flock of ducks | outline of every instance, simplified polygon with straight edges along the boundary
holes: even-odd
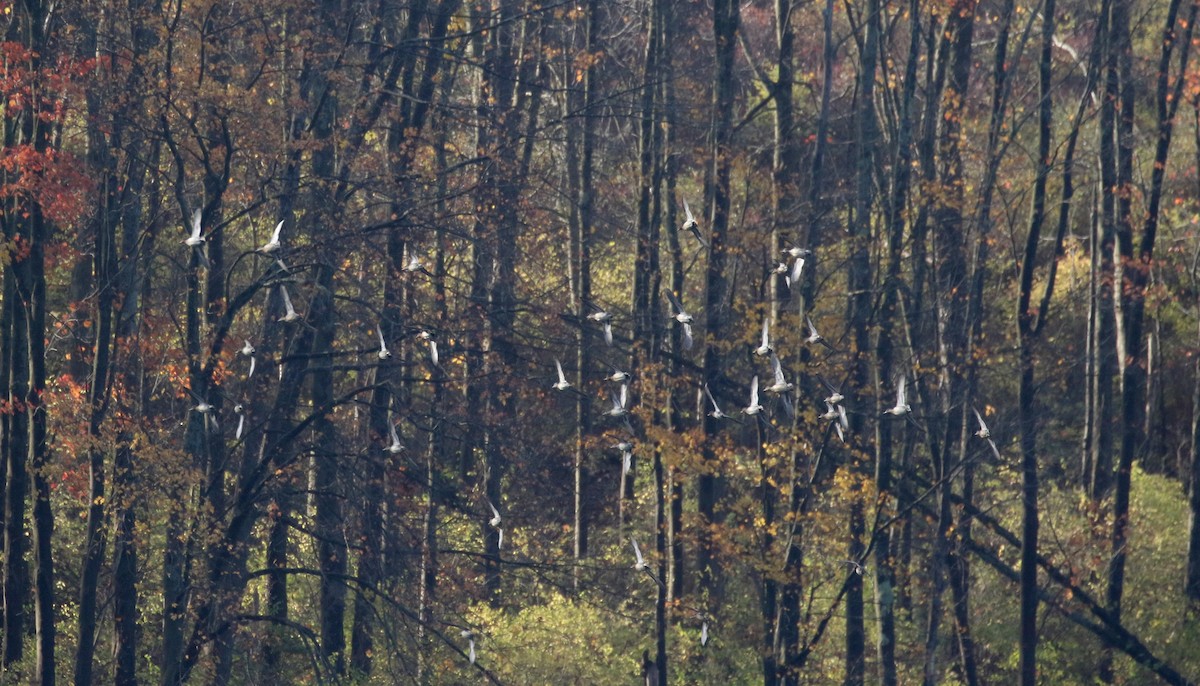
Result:
[[[770,317],[763,320],[759,345],[750,351],[757,357],[768,357],[771,369],[771,383],[760,390],[777,397],[776,403],[789,418],[796,415],[788,394],[795,389],[795,384],[786,380],[783,368],[771,342]],[[611,406],[602,414],[620,421],[631,437],[634,432],[629,420],[630,409],[628,391],[631,374],[605,362],[613,372],[603,378],[620,387],[609,394]],[[818,373],[817,377],[830,394],[823,399],[825,410],[818,418],[832,424],[840,440],[845,443],[849,425],[844,395],[840,388]],[[783,250],[782,259],[772,271],[782,276],[789,288],[800,282],[806,262],[813,255],[810,249],[792,246]],[[666,290],[673,320],[681,327],[681,345],[687,351],[694,346],[692,327],[694,319],[673,292]],[[902,374],[895,378],[896,404],[879,415],[905,419],[924,432],[914,418],[906,393],[907,378]],[[765,409],[760,400],[759,376],[754,374],[749,383],[749,403],[737,413],[762,422]],[[613,347],[612,314],[593,304],[588,304],[593,311],[585,319],[600,326],[606,346]],[[190,233],[183,242],[188,248],[201,249],[206,241],[201,225],[202,211],[198,208],[191,214]],[[634,554],[634,570],[649,577],[658,586],[665,587],[646,561],[635,537],[628,538]],[[972,434],[986,442],[998,461],[1000,453],[984,418],[976,408],[971,407],[979,428]],[[706,382],[701,389],[711,408],[707,416],[742,424],[742,420],[723,411]],[[630,437],[612,445],[621,455],[621,472],[623,479],[631,471],[634,446]],[[804,319],[808,332],[803,342],[809,346],[819,345],[834,353],[836,348],[821,335],[810,317],[806,313]],[[689,206],[684,199],[685,220],[681,228],[690,233],[704,249],[709,247]],[[282,250],[281,233],[284,224],[281,220],[275,227],[269,241],[254,251],[267,257]],[[277,321],[287,323],[301,319],[284,284],[278,285],[285,312]],[[567,378],[560,360],[554,359],[557,379],[551,386],[555,391],[582,394]],[[504,536],[501,513],[494,503],[485,498],[491,516],[486,523],[498,533],[498,549],[502,547]],[[389,445],[383,450],[393,456],[406,450],[389,411]],[[198,402],[192,409],[205,417],[205,425],[218,429],[214,406],[198,397]],[[430,363],[440,370],[437,342],[429,331],[420,331],[416,337],[428,344]],[[476,635],[470,628],[461,628],[460,635],[467,643],[466,655],[472,665],[476,659]],[[247,339],[238,352],[249,360],[248,379],[253,376],[256,365],[255,346]],[[376,327],[379,348],[375,355],[381,362],[392,358],[381,327]],[[401,270],[405,273],[430,273],[415,253]],[[709,639],[709,617],[698,611],[695,618],[701,622],[700,643],[705,646]],[[238,402],[233,411],[240,417],[235,435],[240,441],[245,421],[244,406]],[[853,572],[861,575],[865,567],[857,561],[845,560]],[[277,258],[276,263],[286,272],[288,268]]]

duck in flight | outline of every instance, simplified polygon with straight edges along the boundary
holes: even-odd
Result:
[[[597,311],[588,314],[586,318],[602,325],[604,334],[604,338],[606,345],[610,347],[613,345],[612,325],[612,314],[594,305],[589,306]]]
[[[468,641],[468,655],[469,663],[473,665],[476,660],[475,637],[474,632],[469,629],[462,629],[459,636]]]
[[[243,356],[249,357],[250,361],[250,367],[247,379],[252,378],[256,365],[256,359],[254,355],[256,349],[248,339],[247,339],[242,347],[239,351]]]
[[[270,254],[280,249],[281,245],[280,238],[281,230],[284,224],[284,221],[280,221],[276,226],[270,239],[267,243],[259,248],[258,252],[265,254]]]
[[[713,408],[713,410],[707,415],[719,420],[724,419],[728,419],[735,422],[742,423],[736,418],[725,413],[721,410],[709,388],[707,383],[703,385],[703,390]]]
[[[971,407],[979,425],[979,428],[973,435],[979,438],[986,440],[998,462],[1002,459],[995,443],[991,436],[991,433],[983,418],[977,409],[973,407]]]
[[[281,295],[285,306],[286,312],[278,321],[283,322],[293,322],[299,320],[300,316],[295,310],[285,285],[280,284]]]
[[[703,237],[700,232],[698,223],[695,218],[688,204],[686,199],[683,200],[685,215],[685,220],[682,229],[690,232],[703,247],[710,248],[709,244]]]
[[[801,257],[796,257],[791,268],[790,272],[786,278],[787,285],[791,288],[796,284],[800,283],[803,270],[805,263],[805,258]]]
[[[750,390],[750,402],[748,406],[742,409],[742,413],[751,416],[758,415],[764,409],[759,401],[758,384],[758,377],[756,374],[752,379]]]
[[[377,327],[377,332],[380,344],[380,349],[377,353],[377,357],[381,360],[386,360],[392,358],[392,353],[388,350],[381,327]]]
[[[497,530],[498,534],[498,538],[497,551],[502,548],[504,533],[502,528],[500,528],[501,521],[501,516],[494,504],[489,500],[486,501],[492,513],[492,517],[488,523],[491,527]]]
[[[616,366],[606,362],[605,363],[608,367],[613,370],[612,374],[605,377],[606,380],[616,383],[624,383],[629,381],[632,377],[631,373],[618,369]]]
[[[809,336],[803,341],[807,344],[819,344],[824,346],[832,352],[836,352],[832,345],[818,332],[814,324],[809,316],[805,314],[805,318],[809,332]]]
[[[848,428],[848,421],[844,406],[839,404],[835,406],[827,401],[825,401],[827,411],[820,416],[821,419],[833,422],[840,440],[845,444],[845,432]]]
[[[884,411],[883,415],[891,415],[898,418],[903,416],[919,430],[924,431],[925,429],[913,418],[911,407],[907,401],[906,390],[906,377],[902,375],[897,378],[896,384],[897,386],[897,397],[895,406]]]
[[[770,360],[774,378],[774,383],[763,390],[769,393],[777,394],[792,390],[794,388],[794,384],[785,380],[781,364],[777,356],[772,352]]]
[[[202,209],[198,208],[191,214],[191,232],[184,242],[188,247],[199,247],[205,243],[207,237],[201,236],[202,226],[201,228]]]
[[[761,342],[759,346],[753,350],[753,353],[758,356],[764,356],[772,352],[773,350],[769,340],[769,317],[765,317],[763,321],[761,336]]]
[[[667,290],[666,295],[677,313],[672,317],[681,324],[691,324],[695,319],[690,314],[686,312],[681,303],[671,291]]]
[[[836,406],[845,400],[845,396],[840,392],[840,388],[836,387],[822,375],[818,374],[818,378],[823,385],[830,391],[830,395],[823,400],[828,404]]]
[[[659,586],[664,586],[663,584],[651,570],[649,566],[645,561],[635,538],[631,537],[630,539],[635,555],[636,560],[634,565],[634,569],[647,575]]]
[[[572,384],[566,379],[561,363],[558,359],[555,359],[555,363],[557,372],[558,380],[552,387],[557,390],[561,391],[565,391],[571,388]]]
[[[897,394],[895,405],[891,408],[884,411],[884,414],[888,414],[897,417],[908,416],[911,412],[911,406],[908,404],[906,396],[906,377],[902,375],[897,378],[896,387]]]
[[[401,442],[395,425],[392,421],[390,415],[388,420],[390,439],[390,445],[386,448],[386,452],[393,454],[398,454],[404,451],[404,446]]]

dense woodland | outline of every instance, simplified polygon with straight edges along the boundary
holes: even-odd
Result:
[[[0,684],[429,684],[1191,684],[1200,678],[1200,61],[1192,55],[1199,0],[575,0],[71,1],[0,2],[3,147],[0,153],[0,482],[3,550]]]

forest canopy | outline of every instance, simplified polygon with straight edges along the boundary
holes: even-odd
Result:
[[[0,460],[0,682],[52,684],[766,684],[1196,684],[1200,679],[1200,86],[1194,31],[1200,0],[780,0],[742,4],[731,0],[490,0],[59,2],[0,2],[0,115]]]

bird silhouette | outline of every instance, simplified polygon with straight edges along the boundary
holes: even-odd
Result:
[[[631,536],[630,539],[635,555],[636,560],[634,565],[634,569],[647,575],[659,586],[663,586],[663,584],[653,572],[645,561],[635,538]]]
[[[259,253],[269,254],[279,250],[281,246],[280,239],[281,230],[285,222],[281,220],[276,226],[269,241],[258,249]]]
[[[782,368],[778,357],[773,353],[771,353],[770,361],[774,378],[774,383],[764,389],[767,393],[778,394],[794,389],[794,384],[785,380]]]
[[[979,425],[979,428],[973,435],[987,441],[994,455],[998,461],[1002,459],[995,443],[991,436],[991,433],[983,418],[977,409],[973,407],[971,407]]]
[[[803,340],[807,344],[821,344],[832,352],[835,350],[817,330],[810,317],[806,314],[805,318],[809,332],[808,336]]]
[[[283,322],[293,322],[298,320],[302,317],[295,310],[285,285],[280,284],[281,295],[285,306],[286,312],[278,321]]]
[[[703,237],[699,230],[699,226],[685,198],[683,201],[685,213],[685,220],[682,229],[690,232],[703,247],[708,248],[709,244]]]
[[[492,513],[492,516],[488,523],[491,527],[497,530],[498,536],[497,550],[502,549],[504,534],[503,530],[500,526],[502,520],[499,512],[493,503],[487,499],[487,503]]]
[[[769,341],[769,327],[770,321],[768,316],[763,321],[761,336],[761,342],[759,346],[753,350],[753,353],[758,356],[764,356],[771,353],[773,349]]]
[[[753,416],[758,414],[764,409],[759,402],[758,385],[758,377],[756,374],[752,379],[750,390],[750,404],[741,410],[744,414]]]
[[[185,245],[192,247],[198,247],[202,245],[206,242],[206,237],[201,235],[201,229],[202,210],[198,208],[191,214],[191,231],[189,236],[184,241]]]
[[[377,327],[377,332],[380,344],[380,349],[377,353],[377,357],[381,360],[386,360],[392,358],[392,353],[388,350],[381,327]]]

